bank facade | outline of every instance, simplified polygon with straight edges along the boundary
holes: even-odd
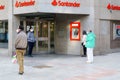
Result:
[[[9,53],[10,55],[15,50],[14,45],[15,40],[16,36],[16,29],[17,29],[19,25],[23,25],[25,29],[26,34],[30,26],[34,28],[34,33],[37,39],[34,51],[35,52],[39,54],[42,53],[46,53],[67,54],[78,55],[82,54],[81,38],[83,29],[84,30],[93,30],[96,35],[96,46],[94,50],[95,55],[108,53],[111,52],[115,52],[120,51],[120,30],[119,32],[120,26],[120,17],[119,19],[120,13],[120,1],[118,0],[75,0],[25,0],[7,0],[9,1],[0,0],[0,13],[1,11],[0,18],[0,34],[1,43],[5,42],[8,43]]]

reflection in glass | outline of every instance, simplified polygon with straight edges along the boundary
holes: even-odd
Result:
[[[46,22],[42,22],[44,23],[39,23],[38,33],[38,37],[48,37],[48,23]]]
[[[39,51],[47,51],[48,49],[48,41],[39,41],[38,44]]]

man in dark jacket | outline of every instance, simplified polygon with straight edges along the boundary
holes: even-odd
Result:
[[[19,64],[19,73],[21,76],[24,72],[24,64],[23,66],[24,62],[24,54],[26,50],[27,44],[27,36],[25,32],[22,30],[24,30],[23,26],[18,26],[20,27],[16,30],[17,34],[17,35],[15,43],[16,52],[18,64]]]

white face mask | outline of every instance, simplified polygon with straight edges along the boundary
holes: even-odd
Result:
[[[20,30],[18,29],[16,30],[17,34]]]
[[[31,29],[29,30],[32,32],[35,30]]]

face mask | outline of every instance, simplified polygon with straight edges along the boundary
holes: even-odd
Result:
[[[18,29],[16,31],[18,34],[20,30]]]
[[[88,34],[90,32],[87,31],[86,33]]]
[[[32,29],[29,31],[33,32],[35,30]]]

